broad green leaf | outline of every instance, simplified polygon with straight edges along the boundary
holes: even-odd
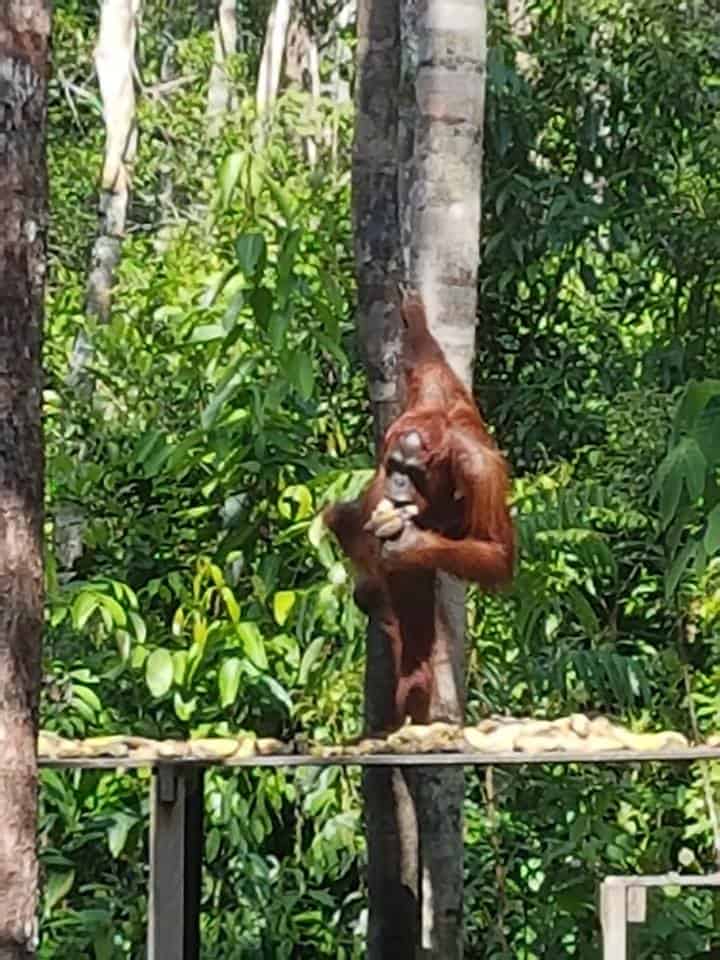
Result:
[[[176,686],[182,686],[185,682],[188,660],[188,651],[184,650],[176,650],[172,652],[173,670],[173,680]]]
[[[675,417],[675,423],[676,431],[683,432],[691,431],[695,425],[699,416],[710,400],[720,394],[720,380],[707,379],[701,381],[693,380],[689,381],[680,400]]]
[[[145,665],[147,686],[154,697],[158,698],[164,696],[172,686],[174,668],[171,653],[162,647],[153,651],[148,658]]]
[[[182,721],[186,723],[190,721],[197,708],[197,700],[196,696],[187,701],[176,691],[173,698],[173,708],[178,718]]]
[[[73,886],[75,877],[75,870],[69,870],[62,872],[50,872],[46,880],[44,887],[44,912],[46,916],[50,914],[55,905],[63,899],[69,893]]]
[[[98,596],[99,603],[108,611],[112,618],[114,625],[121,627],[127,626],[127,617],[125,611],[115,599],[106,595],[102,594]]]
[[[278,508],[281,515],[287,519],[293,519],[297,521],[306,519],[313,514],[313,504],[312,495],[310,491],[306,486],[298,484],[299,485],[290,485],[283,490],[279,499]],[[292,503],[296,504],[297,508],[293,516]]]
[[[292,701],[288,692],[274,677],[267,675],[262,675],[262,681],[270,691],[276,700],[283,704],[287,709],[290,714],[292,711]]]
[[[248,233],[242,234],[235,240],[235,251],[238,264],[245,275],[249,277],[253,275],[261,260],[265,252],[265,240],[261,233]]]
[[[240,659],[236,657],[232,657],[227,659],[223,662],[218,674],[218,681],[221,707],[226,708],[235,703],[237,697],[240,681],[242,674],[242,663]]]
[[[704,540],[704,545],[708,555],[711,556],[717,552],[720,547],[720,504],[717,504],[712,510],[708,516]]]
[[[311,523],[308,529],[308,538],[312,546],[317,549],[327,533],[327,529],[323,521],[322,513],[318,513]]]
[[[226,209],[229,204],[242,169],[243,164],[245,160],[245,155],[240,152],[235,152],[228,155],[222,164],[219,176],[219,200],[221,208]]]
[[[236,599],[231,589],[226,586],[222,586],[220,592],[232,622],[237,623],[239,619],[240,613],[239,607]]]
[[[146,638],[147,632],[145,622],[138,614],[133,611],[130,611],[128,616],[133,629],[136,640],[140,643],[144,643]]]
[[[102,705],[100,700],[96,693],[89,687],[73,683],[72,688],[72,696],[78,698],[88,705],[94,712],[98,713],[102,710]]]
[[[201,426],[206,430],[210,428],[229,399],[243,384],[252,366],[250,362],[246,361],[239,364],[236,370],[225,377],[216,390],[201,414]]]
[[[309,675],[313,667],[319,660],[327,642],[323,636],[319,636],[314,639],[305,651],[302,658],[299,669],[298,681],[299,685],[303,686],[307,684]]]
[[[707,470],[707,464],[704,456],[693,438],[684,438],[680,445],[686,484],[691,500],[696,501],[702,494],[705,485]]]
[[[253,622],[240,622],[236,627],[238,635],[243,645],[244,652],[251,661],[261,670],[267,670],[268,664],[264,642],[262,635],[257,624]]]
[[[580,589],[573,585],[569,585],[567,591],[571,606],[581,623],[588,637],[593,638],[599,631],[599,625],[596,613]]]
[[[83,629],[92,613],[97,609],[98,603],[98,597],[95,593],[82,592],[78,594],[73,603],[71,613],[74,627],[79,630]]]
[[[224,338],[226,334],[226,330],[219,324],[205,324],[196,326],[193,330],[189,339],[189,343],[204,343]]]
[[[669,569],[665,573],[665,586],[666,596],[669,600],[674,594],[680,581],[688,566],[695,556],[696,544],[694,540],[689,540],[679,553],[675,557]]]
[[[676,513],[682,489],[682,477],[680,465],[676,463],[666,477],[662,487],[660,503],[660,516],[662,528],[667,528],[674,518]]]
[[[299,380],[300,392],[304,399],[308,399],[312,396],[314,387],[314,369],[312,359],[309,353],[302,351],[299,357],[299,368],[298,372],[299,376]]]
[[[129,832],[132,827],[136,822],[136,818],[122,812],[119,812],[113,815],[113,821],[107,831],[108,843],[111,855],[115,858],[119,857],[125,846]]]
[[[284,625],[295,603],[296,595],[294,591],[279,591],[274,595],[273,602],[273,610],[276,623],[281,626]]]
[[[266,329],[269,325],[273,310],[273,295],[266,287],[256,287],[252,292],[249,299],[251,304],[256,321],[261,328]]]
[[[282,349],[289,324],[290,317],[288,311],[274,311],[271,316],[268,326],[268,334],[273,350],[278,351]]]

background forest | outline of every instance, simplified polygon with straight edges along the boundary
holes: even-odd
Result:
[[[127,226],[108,323],[89,318],[85,307],[104,135],[93,57],[98,13],[96,0],[56,0],[50,116],[51,262],[45,359],[49,548],[43,727],[75,737],[125,731],[166,738],[248,731],[334,741],[360,732],[365,631],[344,566],[314,518],[326,499],[360,486],[372,461],[371,418],[354,332],[350,188],[354,26],[337,3],[307,5],[308,25],[318,44],[320,89],[312,92],[288,69],[278,103],[258,117],[256,84],[270,4],[248,0],[238,5],[238,53],[228,60],[234,97],[218,119],[206,113],[214,45],[212,4],[145,0],[137,38],[139,150],[134,167]],[[720,15],[711,4],[662,0],[540,0],[513,30],[504,4],[490,3],[481,278],[475,392],[514,468],[514,501],[521,541],[519,574],[512,593],[492,600],[471,594],[468,667],[470,721],[494,712],[554,717],[574,711],[604,712],[640,729],[674,727],[692,736],[720,728],[720,229]],[[720,768],[648,765],[611,768],[556,766],[468,772],[466,811],[466,956],[478,960],[599,957],[596,888],[604,874],[713,869]],[[352,770],[208,772],[202,956],[216,960],[361,957],[364,933],[364,847],[358,774]],[[43,771],[41,841],[45,880],[42,957],[140,958],[146,910],[147,785],[141,773]],[[686,958],[705,946],[715,910],[710,893],[669,891],[651,896],[649,924],[633,931],[634,958]],[[78,331],[85,330],[86,358],[77,370]]]

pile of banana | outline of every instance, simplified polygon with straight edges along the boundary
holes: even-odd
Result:
[[[590,754],[608,752],[659,753],[676,750],[688,750],[688,740],[683,734],[673,731],[635,732],[602,716],[591,718],[580,713],[553,720],[492,716],[473,726],[462,727],[444,723],[404,726],[386,736],[365,737],[349,743],[328,745],[310,743],[301,736],[289,742],[242,733],[236,737],[202,738],[187,740],[156,740],[128,735],[101,736],[84,739],[67,739],[50,732],[41,732],[38,739],[38,758],[44,763],[112,758],[138,765],[178,761],[204,761],[216,764],[248,763],[253,757],[294,755],[319,758],[360,757],[364,755],[458,753],[470,755],[547,754]],[[719,735],[711,737],[698,746],[720,748]]]

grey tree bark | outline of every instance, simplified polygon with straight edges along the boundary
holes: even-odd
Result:
[[[41,369],[43,298],[46,264],[47,193],[45,143],[50,15],[50,0],[6,0],[0,7],[0,86],[3,106],[0,116],[0,396],[0,960],[30,960],[36,956],[38,871],[36,847],[37,787],[36,750],[43,608],[42,537],[43,525],[43,455],[41,425],[42,380]]]
[[[86,299],[86,314],[104,324],[109,318],[114,277],[120,258],[122,241],[125,230],[132,172],[137,150],[136,103],[134,83],[137,19],[140,9],[140,0],[102,0],[98,38],[95,52],[95,62],[100,88],[106,132],[105,154],[99,202],[99,228],[92,252]],[[75,340],[68,378],[70,384],[79,385],[87,380],[87,369],[92,357],[91,339],[82,330]]]
[[[401,359],[402,348],[398,285],[403,273],[398,208],[397,122],[400,51],[399,5],[381,0],[359,0],[357,18],[357,55],[356,120],[352,173],[354,241],[358,292],[358,332],[364,352],[374,417],[376,446],[402,406]],[[418,943],[419,909],[419,870],[417,829],[411,773],[400,769],[368,769],[363,774],[368,854],[369,923],[368,934],[368,960],[414,960]],[[366,725],[369,730],[387,729],[392,722],[394,697],[389,643],[379,623],[371,621],[368,631],[365,687]]]
[[[400,408],[401,342],[395,284],[400,277],[419,290],[427,308],[430,325],[455,371],[470,386],[474,353],[486,51],[486,12],[484,0],[364,0],[359,4],[356,130],[353,172],[355,249],[358,281],[358,326],[364,347],[375,417],[376,444]],[[401,771],[368,771],[364,780],[368,837],[370,916],[367,954],[371,960],[424,957],[451,960],[462,957],[464,775],[461,769],[424,769],[411,777]],[[434,667],[438,687],[431,708],[431,718],[462,722],[464,715],[464,586],[448,577],[437,577]],[[375,623],[369,629],[365,711],[370,729],[385,725],[388,716],[387,643]]]
[[[402,176],[405,255],[409,279],[426,304],[430,326],[455,372],[471,388],[475,338],[480,228],[482,153],[486,57],[486,9],[484,0],[403,0],[403,86],[415,94],[402,96],[409,118],[405,121],[403,167],[411,169]],[[421,865],[421,956],[444,960],[462,957],[464,771],[460,768],[426,768],[417,774],[416,799]],[[431,719],[463,723],[465,701],[464,677],[465,585],[446,575],[438,575],[434,655],[436,690],[431,707]]]

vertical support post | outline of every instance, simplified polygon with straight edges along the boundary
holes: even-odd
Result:
[[[603,936],[603,960],[627,960],[627,923],[628,919],[627,902],[627,888],[623,878],[617,877],[608,877],[601,884],[600,895],[601,917]]]
[[[200,960],[200,905],[203,844],[203,769],[199,767],[182,767],[163,764],[153,773],[151,799],[149,919],[148,924],[148,960]]]

